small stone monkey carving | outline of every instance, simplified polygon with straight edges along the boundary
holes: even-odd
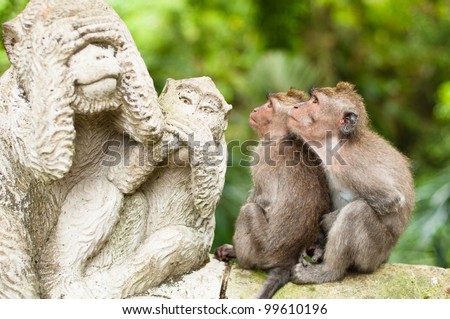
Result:
[[[320,231],[319,223],[322,215],[329,212],[330,202],[325,176],[319,160],[306,144],[292,137],[287,128],[288,110],[307,96],[305,92],[291,90],[286,93],[269,94],[267,103],[255,109],[250,115],[249,123],[261,138],[257,151],[259,161],[252,166],[253,190],[245,205],[240,210],[233,239],[233,246],[227,245],[218,248],[215,255],[223,261],[236,256],[239,265],[245,268],[256,268],[270,270],[268,279],[259,294],[258,298],[270,298],[283,285],[289,281],[291,267],[306,255],[306,251],[314,242]]]
[[[350,270],[366,273],[374,272],[381,264],[387,260],[398,239],[406,227],[414,207],[414,189],[408,161],[402,154],[369,128],[368,118],[362,98],[355,91],[353,85],[341,81],[333,88],[321,88],[312,90],[310,99],[295,106],[289,111],[290,117],[288,124],[290,130],[306,141],[322,160],[328,179],[334,211],[324,216],[322,226],[327,236],[323,264],[305,266],[298,264],[293,268],[291,280],[296,283],[319,283],[339,280]]]

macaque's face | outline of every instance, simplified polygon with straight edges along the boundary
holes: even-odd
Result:
[[[256,108],[250,113],[249,120],[249,125],[257,132],[259,137],[261,137],[265,135],[271,131],[271,126],[273,119],[275,111],[273,104],[270,98],[265,104],[264,104]]]
[[[312,90],[310,100],[294,105],[289,112],[288,124],[289,130],[299,135],[305,140],[322,141],[325,137],[327,131],[336,132],[342,123],[340,123],[342,118],[343,108],[341,108],[342,100],[335,98],[333,100],[327,95],[322,93],[318,90]]]
[[[298,91],[293,92],[291,89],[288,93],[282,93],[270,94],[266,103],[256,108],[250,113],[249,120],[249,124],[258,134],[260,138],[264,136],[271,138],[281,137],[288,134],[287,122],[288,112],[292,106],[300,102],[303,97],[303,92]]]
[[[319,130],[323,130],[323,123],[318,122],[322,122],[325,115],[325,108],[323,104],[319,102],[319,97],[316,95],[312,95],[308,101],[300,103],[292,107],[289,113],[289,118],[287,124],[290,130],[304,138],[306,140],[314,140],[318,138]]]
[[[77,97],[73,106],[75,110],[81,113],[94,113],[117,109],[121,103],[120,94],[118,87],[121,70],[120,64],[116,56],[116,50],[112,45],[104,44],[91,44],[86,47],[72,56],[69,61],[69,66],[74,82]]]
[[[312,90],[310,100],[294,105],[289,112],[288,126],[290,131],[301,136],[304,140],[311,141],[322,141],[327,137],[327,132],[331,132],[333,136],[338,136],[341,138],[346,138],[357,134],[358,130],[367,125],[367,116],[364,105],[360,96],[353,90],[353,86],[345,82],[341,82],[334,88],[324,88]]]

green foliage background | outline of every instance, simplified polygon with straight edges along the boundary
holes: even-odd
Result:
[[[236,144],[257,137],[247,126],[247,117],[251,109],[265,101],[265,92],[285,91],[291,87],[306,89],[312,86],[333,86],[338,81],[343,80],[355,83],[359,92],[364,96],[374,129],[411,158],[416,182],[417,203],[413,220],[390,258],[392,262],[416,263],[450,267],[450,7],[450,0],[306,0],[302,1],[280,0],[243,0],[239,1],[217,0],[108,0],[128,26],[155,82],[157,90],[161,90],[167,78],[184,78],[209,75],[234,108],[227,133],[227,139],[230,144],[229,164],[223,196],[216,212],[217,224],[214,246],[230,242],[235,218],[251,187],[249,169],[238,164],[247,156]],[[16,16],[28,2],[23,0],[0,0],[0,22],[4,22]],[[0,53],[0,71],[3,72],[10,66],[3,49]]]

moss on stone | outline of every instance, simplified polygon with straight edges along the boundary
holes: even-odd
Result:
[[[339,282],[316,285],[297,285],[290,283],[278,291],[274,298],[288,299],[293,298],[309,299],[314,298],[323,298],[328,299],[337,298],[380,299],[414,299],[443,298],[450,299],[450,270],[436,267],[399,264],[385,264],[373,274],[350,274]],[[253,298],[261,288],[267,276],[264,272],[244,270],[233,264],[226,294],[228,298]]]

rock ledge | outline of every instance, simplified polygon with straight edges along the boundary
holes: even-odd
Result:
[[[450,299],[450,269],[419,265],[395,264],[385,264],[373,274],[353,274],[349,275],[339,282],[316,285],[297,285],[290,283],[277,292],[274,298],[289,299],[345,299],[349,298],[366,299]],[[148,291],[145,298],[191,298],[214,299],[221,297],[233,299],[253,298],[262,286],[266,277],[266,273],[241,269],[234,263],[226,264],[216,261],[211,255],[210,260],[204,267],[197,271],[180,277]]]

